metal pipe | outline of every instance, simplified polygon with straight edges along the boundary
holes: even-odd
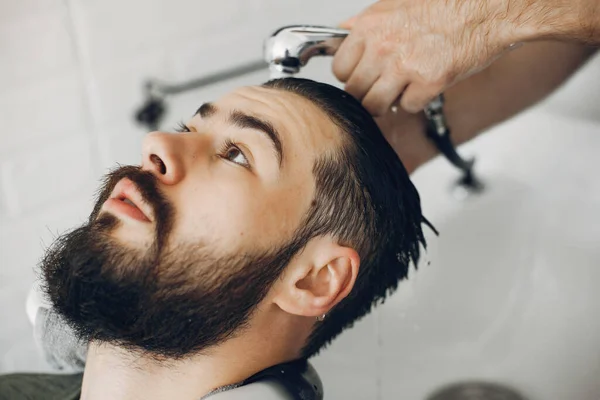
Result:
[[[174,84],[163,83],[157,80],[149,80],[146,84],[146,89],[151,97],[162,97],[170,95],[174,95],[188,91],[212,85],[224,81],[232,79],[251,73],[265,70],[268,66],[264,60],[255,60],[250,62],[228,69],[199,78],[186,82]]]

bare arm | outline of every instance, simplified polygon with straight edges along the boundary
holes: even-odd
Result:
[[[514,43],[554,40],[600,44],[600,0],[379,0],[342,26],[352,29],[334,56],[333,72],[340,81],[345,82],[347,91],[361,101],[374,116],[381,116],[400,99],[400,105],[407,111],[416,113],[438,94],[446,91],[455,84],[488,66],[508,51]]]
[[[600,0],[505,0],[509,11],[505,12],[514,28],[513,41],[525,41],[545,39],[566,41],[564,40],[572,40],[584,43],[600,44]],[[504,16],[496,14],[499,19]]]
[[[445,94],[446,100],[445,111],[451,132],[452,141],[458,145],[471,139],[486,129],[513,116],[544,98],[568,78],[594,53],[595,49],[581,44],[554,42],[538,42],[527,44],[505,55],[483,71],[464,80],[447,90]],[[402,160],[410,173],[436,155],[437,150],[424,134],[425,127],[423,114],[410,114],[398,109],[397,115],[390,112],[376,120],[384,134]]]

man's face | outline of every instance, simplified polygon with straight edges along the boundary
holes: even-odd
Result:
[[[171,244],[209,242],[213,250],[237,253],[259,248],[263,249],[278,244],[294,232],[309,206],[314,194],[314,181],[312,170],[316,157],[337,146],[340,135],[333,123],[309,101],[291,93],[258,87],[248,87],[236,91],[209,105],[204,105],[194,117],[186,123],[191,132],[182,134],[150,133],[143,144],[143,169],[156,172],[160,181],[159,188],[174,211],[173,226],[168,238]],[[153,238],[153,225],[122,218],[122,225],[113,233],[116,239],[134,246],[147,245]],[[156,163],[164,163],[165,174],[159,172]]]
[[[190,133],[150,133],[144,142],[142,167],[122,167],[109,175],[88,224],[58,239],[41,263],[50,296],[55,306],[81,335],[93,339],[110,341],[168,356],[182,356],[218,343],[239,329],[264,297],[277,275],[289,260],[285,251],[312,202],[315,186],[312,168],[318,157],[339,147],[341,136],[336,126],[312,102],[292,93],[259,87],[247,87],[236,91],[209,105],[204,105],[186,125]]]

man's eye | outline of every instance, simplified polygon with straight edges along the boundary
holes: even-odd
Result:
[[[186,123],[180,122],[177,125],[176,129],[175,127],[175,132],[183,133],[184,132],[189,132],[191,131],[187,125],[184,124]]]
[[[248,160],[240,148],[236,144],[229,140],[227,140],[224,145],[221,151],[220,150],[220,155],[222,158],[240,165],[246,168],[250,167]]]

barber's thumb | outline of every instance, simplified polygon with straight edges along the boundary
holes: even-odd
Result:
[[[345,29],[351,30],[356,22],[357,16],[355,16],[345,21],[340,24],[339,25],[340,28]]]

